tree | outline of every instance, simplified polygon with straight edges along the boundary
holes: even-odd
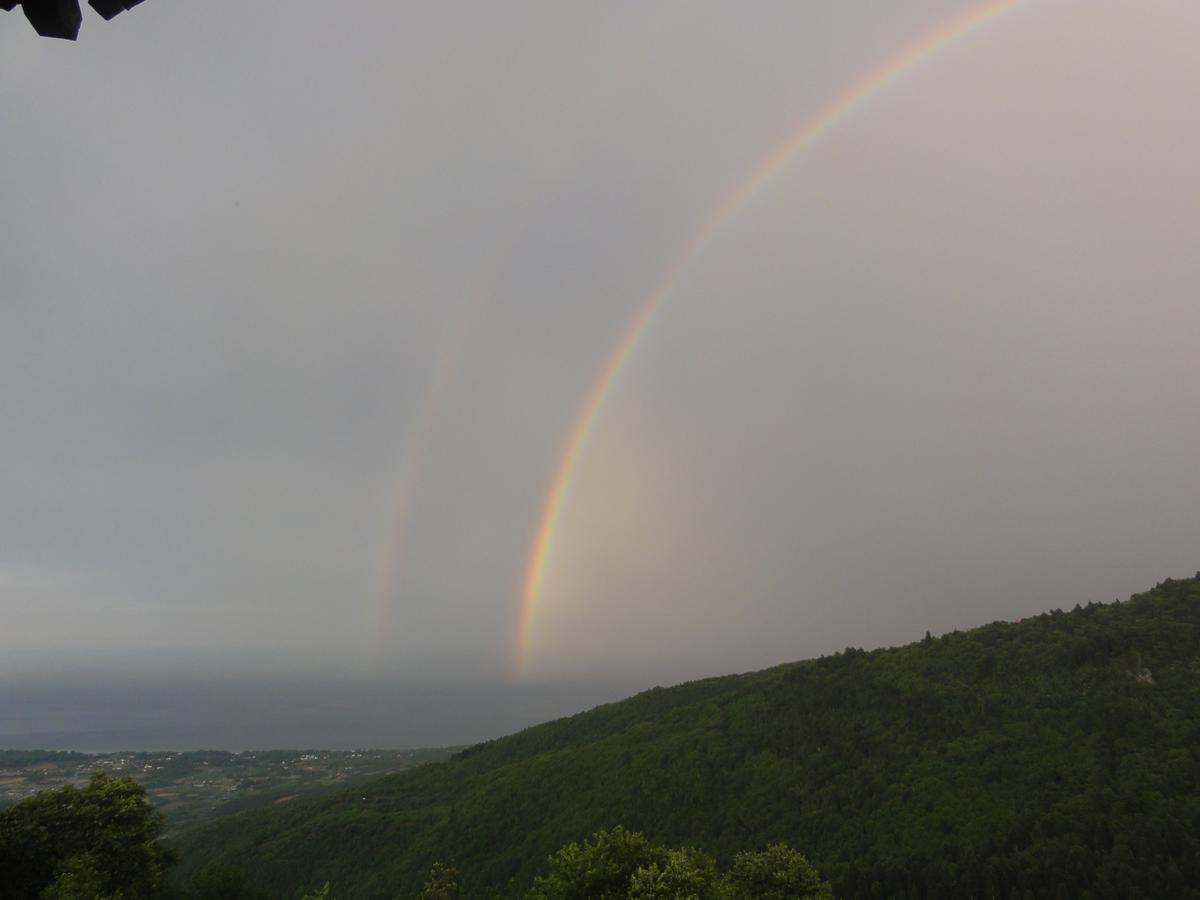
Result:
[[[97,772],[82,790],[70,785],[58,790],[42,792],[0,813],[0,895],[8,900],[34,900],[42,896],[56,900],[102,900],[109,897],[131,900],[154,897],[163,886],[171,857],[159,842],[163,819],[151,806],[143,788],[130,778],[112,778]]]
[[[783,844],[775,844],[761,852],[739,852],[729,873],[721,875],[712,856],[695,849],[674,850],[651,844],[644,835],[619,828],[597,832],[589,843],[566,845],[550,858],[551,872],[538,878],[525,900],[740,900],[833,900],[833,891],[801,854]]]
[[[704,900],[720,898],[722,889],[715,862],[711,857],[697,849],[670,850],[665,864],[652,863],[635,871],[630,880],[627,897],[631,900]]]
[[[618,825],[610,831],[597,831],[590,842],[567,844],[550,857],[550,871],[548,875],[537,877],[526,900],[625,900],[633,873],[652,865],[665,866],[670,855],[666,849],[652,845],[641,833],[627,831]]]
[[[40,900],[119,900],[105,889],[104,879],[90,854],[81,854],[70,859],[65,863],[54,882],[39,893]]]
[[[458,874],[456,870],[438,861],[433,864],[429,875],[423,886],[420,900],[457,900],[459,893]]]
[[[730,897],[764,900],[833,900],[833,893],[829,883],[823,880],[803,855],[782,843],[777,843],[760,852],[742,852],[737,854],[731,870],[725,878]]]

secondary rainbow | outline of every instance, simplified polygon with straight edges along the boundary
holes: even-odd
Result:
[[[375,595],[375,615],[373,625],[374,656],[378,663],[391,632],[393,614],[403,575],[408,527],[412,505],[425,467],[433,437],[444,414],[448,396],[458,375],[469,322],[469,310],[462,309],[447,330],[441,342],[433,371],[416,416],[410,429],[396,479],[391,510],[391,524],[379,559]]]
[[[857,81],[807,119],[760,161],[758,165],[719,203],[692,236],[638,308],[591,387],[569,431],[543,505],[522,581],[515,653],[516,676],[524,675],[531,628],[537,609],[561,514],[573,483],[578,464],[617,379],[668,297],[673,293],[706,246],[795,158],[856,108],[894,80],[950,44],[1030,0],[992,0],[946,22]]]
[[[433,371],[408,434],[395,479],[389,526],[378,558],[373,596],[374,616],[371,622],[374,659],[381,663],[389,641],[403,579],[412,509],[430,450],[445,414],[465,354],[472,322],[496,299],[496,280],[504,262],[511,259],[527,228],[531,226],[546,194],[554,196],[568,176],[570,164],[587,138],[597,127],[601,115],[636,83],[654,49],[653,39],[672,22],[664,6],[661,15],[652,18],[644,33],[625,54],[614,60],[614,69],[623,75],[611,83],[598,101],[600,112],[568,142],[561,152],[553,155],[547,178],[549,185],[544,194],[529,193],[525,206],[509,213],[510,219],[525,225],[513,229],[504,245],[496,248],[487,266],[478,266],[492,275],[478,286],[478,299],[465,301],[458,313],[456,322],[443,338]]]

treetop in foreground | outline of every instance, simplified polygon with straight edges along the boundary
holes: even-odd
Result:
[[[761,852],[739,852],[729,872],[720,873],[712,856],[693,848],[677,850],[651,844],[642,834],[617,827],[609,831],[598,831],[588,842],[567,844],[550,858],[550,872],[536,879],[525,900],[833,900],[831,888],[801,854],[783,844],[776,844]]]
[[[82,789],[69,785],[57,790],[43,792],[0,812],[0,897],[10,900],[131,900],[154,897],[164,883],[171,858],[159,840],[163,819],[151,806],[142,787],[130,778],[113,778],[97,772]]]

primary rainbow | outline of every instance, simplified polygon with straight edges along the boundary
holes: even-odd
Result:
[[[814,143],[854,109],[897,78],[944,47],[978,29],[1028,0],[991,0],[943,24],[860,79],[812,115],[776,147],[713,209],[636,311],[585,398],[569,432],[544,503],[523,578],[515,653],[517,677],[524,674],[530,633],[564,503],[571,490],[578,464],[615,382],[666,299],[673,293],[699,255],[725,224],[734,219],[793,158]]]
[[[442,341],[433,370],[408,433],[395,480],[389,525],[378,559],[373,595],[374,616],[371,622],[374,661],[381,664],[392,637],[393,622],[403,580],[412,507],[431,447],[444,415],[465,352],[470,324],[495,297],[494,279],[501,263],[512,256],[524,232],[519,226],[511,231],[509,241],[495,251],[489,263],[493,278],[479,285],[479,299],[465,301],[453,326]],[[633,85],[653,52],[653,38],[672,23],[666,7],[654,7],[661,14],[651,19],[645,33],[621,56],[612,61],[622,77],[610,83],[598,102],[602,113]],[[546,180],[550,185],[546,192],[553,197],[559,184],[566,180],[571,162],[598,122],[594,119],[568,142],[564,149],[553,157]],[[526,204],[509,217],[528,228],[538,210],[540,195],[529,193]]]

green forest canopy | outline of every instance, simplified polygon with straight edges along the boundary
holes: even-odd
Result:
[[[381,779],[351,793],[227,818],[185,835],[179,842],[185,872],[213,862],[241,867],[271,896],[292,899],[327,881],[341,900],[416,894],[435,860],[457,868],[465,896],[518,895],[530,886],[554,849],[620,823],[670,847],[697,847],[727,867],[741,850],[783,843],[799,848],[844,896],[1031,897],[1200,896],[1200,581],[1167,581],[1126,603],[1097,604],[925,639],[904,647],[842,653],[756,672],[657,689],[466,750],[449,762]]]
[[[71,785],[41,793],[0,814],[0,887],[6,900],[262,900],[266,898],[237,870],[209,866],[197,873],[184,885],[167,883],[167,872],[174,859],[161,845],[162,817],[152,809],[143,787],[130,777],[114,778],[97,772],[82,790]],[[728,872],[719,873],[712,857],[693,849],[676,850],[652,845],[643,835],[618,828],[596,833],[589,842],[564,846],[549,861],[549,872],[537,878],[526,900],[783,900],[833,900],[830,888],[799,853],[779,843],[760,852],[739,852]],[[456,870],[435,862],[422,888],[420,900],[457,900],[461,897]],[[304,900],[333,900],[328,882],[318,893],[306,894]]]

